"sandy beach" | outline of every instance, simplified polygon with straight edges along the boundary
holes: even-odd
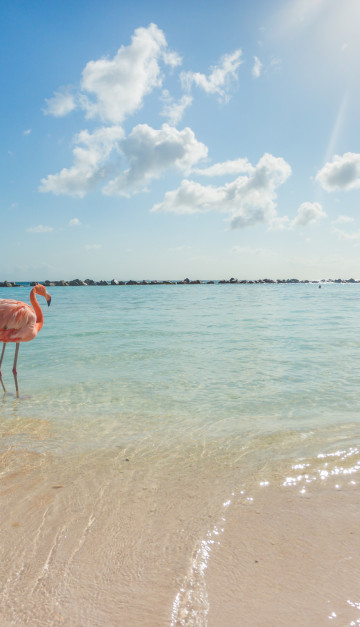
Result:
[[[360,498],[358,486],[335,489],[336,479],[324,485],[313,487],[307,496],[301,495],[292,489],[268,488],[258,494],[254,501],[247,504],[235,506],[229,513],[219,547],[215,548],[209,563],[207,576],[208,592],[211,600],[208,625],[212,627],[219,625],[240,625],[248,627],[267,625],[275,627],[291,625],[301,626],[338,625],[358,625],[360,618],[360,574],[358,564],[360,537],[358,526],[360,507]]]
[[[267,487],[249,478],[246,489],[231,493],[227,501],[222,501],[225,486],[219,460],[209,456],[198,463],[194,482],[194,456],[190,454],[175,476],[170,461],[156,465],[136,456],[136,451],[114,451],[58,460],[50,455],[33,454],[13,449],[1,454],[1,467],[7,469],[0,491],[1,520],[0,525],[1,543],[0,578],[2,589],[0,609],[1,625],[51,625],[82,626],[127,625],[246,626],[327,625],[330,620],[339,625],[358,625],[360,577],[357,557],[360,549],[359,519],[360,496],[356,482],[346,476],[311,483],[306,493],[301,493],[300,486],[282,486],[274,478]]]

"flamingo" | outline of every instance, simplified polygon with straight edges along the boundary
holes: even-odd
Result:
[[[43,296],[47,301],[48,307],[51,302],[51,297],[43,284],[36,284],[30,292],[30,300],[33,307],[26,303],[9,299],[0,299],[0,342],[3,341],[3,346],[0,359],[0,381],[5,395],[6,389],[3,382],[1,370],[2,363],[7,342],[12,342],[16,343],[15,354],[12,372],[14,376],[16,391],[16,396],[19,397],[17,377],[17,362],[20,342],[24,342],[31,341],[42,328],[44,320],[41,308],[36,298],[36,294]]]

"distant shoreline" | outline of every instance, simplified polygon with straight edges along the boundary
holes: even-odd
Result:
[[[54,281],[47,280],[38,282],[34,281],[16,282],[8,281],[0,282],[0,288],[4,288],[33,286],[37,283],[42,283],[48,287],[81,286],[133,286],[156,285],[207,285],[212,284],[216,285],[231,284],[245,285],[256,284],[322,284],[327,283],[344,284],[349,283],[351,284],[360,283],[360,281],[353,278],[347,279],[326,279],[316,280],[298,279],[294,278],[290,279],[265,279],[249,280],[232,278],[219,280],[191,280],[187,278],[183,280],[143,280],[139,281],[131,280],[125,281],[114,279],[109,281],[103,280],[97,281],[90,279],[83,280],[79,279]]]

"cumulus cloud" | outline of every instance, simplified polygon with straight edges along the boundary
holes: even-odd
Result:
[[[231,218],[231,229],[244,228],[259,223],[268,223],[269,227],[278,218],[276,210],[276,189],[285,182],[291,173],[291,169],[285,160],[266,153],[252,169],[251,173],[238,177],[231,182],[220,186],[205,185],[189,180],[184,180],[178,189],[166,193],[163,202],[153,206],[152,211],[162,211],[191,214],[196,212],[217,211],[230,214]]]
[[[294,226],[307,226],[316,222],[320,219],[325,218],[327,214],[325,212],[322,208],[321,204],[316,202],[314,203],[309,202],[305,202],[300,205],[298,210],[298,214],[291,224]]]
[[[188,127],[180,131],[166,124],[159,129],[154,129],[146,124],[140,124],[125,138],[122,128],[115,126],[98,128],[91,134],[87,129],[78,134],[75,139],[76,146],[73,151],[74,165],[70,168],[64,168],[59,173],[50,175],[42,180],[39,191],[57,194],[65,194],[76,197],[83,197],[101,182],[105,182],[102,190],[105,195],[128,195],[144,189],[150,180],[161,177],[165,171],[171,169],[186,172],[201,159],[207,157],[207,147],[197,140],[192,130]],[[122,170],[116,177],[106,181],[117,170]],[[111,161],[111,152],[113,151],[118,159]],[[128,169],[122,168],[124,163]]]
[[[221,212],[225,195],[223,189],[212,186],[204,186],[196,182],[188,180],[183,180],[180,186],[177,190],[166,192],[163,202],[153,206],[152,211],[154,212],[161,211],[172,212],[180,214],[190,214],[216,209]]]
[[[39,225],[27,228],[27,231],[31,233],[45,233],[53,231],[53,227],[47,226],[45,226],[41,224],[39,224]]]
[[[62,117],[66,115],[75,109],[77,105],[74,95],[71,92],[69,87],[65,87],[54,92],[53,98],[45,99],[46,105],[44,109],[44,114],[51,115],[57,117]]]
[[[113,57],[106,57],[89,61],[83,69],[79,91],[75,96],[68,87],[62,88],[54,92],[53,96],[46,101],[45,113],[58,117],[66,115],[76,108],[84,109],[87,118],[99,118],[105,123],[112,123],[117,125],[123,122],[124,118],[141,108],[145,96],[157,87],[161,87],[163,79],[160,62],[173,68],[181,64],[181,59],[178,54],[169,50],[164,33],[155,24],[151,24],[146,28],[142,27],[135,30],[129,46],[121,46]]]
[[[136,29],[129,46],[122,46],[113,58],[103,58],[88,62],[82,73],[81,88],[81,93],[78,100],[79,106],[86,111],[86,116],[90,118],[100,117],[102,121],[117,124],[121,123],[125,117],[133,113],[142,107],[144,97],[153,91],[157,87],[161,87],[163,79],[160,62],[173,68],[181,63],[181,58],[175,53],[168,50],[166,39],[162,30],[150,23],[149,27]]]
[[[122,122],[125,116],[134,113],[142,104],[144,96],[149,93],[156,87],[160,87],[162,82],[159,63],[159,59],[166,48],[166,40],[164,34],[154,23],[147,28],[140,28],[136,29],[130,46],[122,46],[113,58],[106,58],[88,62],[83,72],[81,86],[83,91],[94,96],[96,100],[91,100],[86,97],[83,101],[83,105],[86,109],[88,117],[100,116],[102,120],[118,123]]]
[[[170,125],[176,126],[181,120],[183,116],[185,111],[193,102],[193,98],[189,95],[183,95],[178,101],[174,101],[167,91],[166,91],[163,98],[165,102],[161,115],[167,118]]]
[[[80,220],[78,218],[74,218],[69,221],[69,226],[80,226],[81,224]]]
[[[231,174],[246,173],[250,173],[254,172],[254,166],[245,158],[240,158],[235,160],[229,160],[225,162],[221,162],[213,165],[206,168],[194,168],[193,172],[200,175],[208,177],[221,176]]]
[[[121,125],[127,116],[133,114],[143,107],[145,97],[158,88],[162,88],[166,65],[171,71],[182,64],[181,56],[169,49],[164,33],[156,24],[151,24],[146,28],[137,28],[134,32],[129,45],[120,47],[115,55],[89,61],[83,69],[79,89],[65,87],[56,91],[52,97],[46,100],[45,114],[61,117],[77,108],[83,111],[86,117],[98,121],[99,126],[93,130],[83,130],[73,137],[73,164],[56,173],[50,174],[41,180],[39,190],[81,198],[101,184],[104,195],[129,195],[145,189],[149,182],[160,177],[168,170],[175,170],[188,176],[194,166],[207,156],[207,147],[197,139],[190,128],[176,129],[186,110],[193,102],[193,96],[186,92],[175,100],[166,89],[162,91],[163,108],[160,114],[167,118],[168,123],[156,130],[147,124],[137,124],[126,138]],[[193,85],[227,100],[230,86],[237,79],[238,69],[242,61],[242,53],[240,49],[222,57],[217,65],[211,68],[208,74],[181,72],[181,85],[189,91]],[[252,172],[252,166],[243,160],[237,160],[203,169],[202,176]]]
[[[47,178],[42,179],[39,189],[42,192],[51,192],[57,195],[62,194],[66,194],[76,197],[84,197],[87,192],[93,189],[105,174],[106,168],[102,167],[104,163],[109,157],[112,151],[118,148],[119,141],[124,135],[122,128],[117,126],[103,127],[96,129],[92,134],[87,130],[81,131],[75,138],[75,144],[77,144],[73,151],[74,159],[74,165],[70,168],[65,168],[55,175],[50,174]]]
[[[207,157],[207,147],[196,139],[193,132],[189,127],[179,131],[165,123],[161,129],[157,130],[145,124],[140,124],[134,128],[128,137],[121,142],[121,150],[130,167],[107,184],[104,188],[104,193],[108,195],[120,194],[125,196],[131,191],[135,191],[144,187],[151,179],[158,178],[168,169],[173,168],[179,171],[187,171],[201,159]]]
[[[254,62],[252,70],[252,74],[254,78],[259,78],[261,74],[261,72],[263,65],[262,63],[256,55],[254,58]]]
[[[232,82],[237,79],[237,71],[242,62],[242,51],[238,49],[232,53],[224,55],[220,60],[220,64],[211,68],[211,73],[207,76],[202,73],[189,71],[180,73],[181,82],[184,89],[190,90],[193,84],[202,89],[209,94],[216,94],[222,99],[227,99],[229,88]]]
[[[334,156],[332,162],[327,162],[321,170],[316,174],[316,179],[326,191],[350,190],[360,188],[360,154],[347,152],[341,156],[337,155]]]

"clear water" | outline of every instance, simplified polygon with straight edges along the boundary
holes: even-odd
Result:
[[[21,399],[17,400],[7,394],[1,405],[1,418],[10,420],[11,416],[44,418],[52,423],[54,436],[40,445],[65,452],[67,448],[100,447],[132,443],[139,447],[171,447],[174,439],[183,444],[219,440],[231,443],[261,435],[322,432],[329,434],[358,421],[360,402],[358,391],[360,376],[360,288],[356,285],[324,285],[321,291],[316,284],[302,285],[233,285],[51,288],[52,304],[48,309],[42,302],[45,319],[44,327],[35,340],[20,347],[18,367]],[[14,391],[11,369],[14,345],[8,344],[3,365],[3,377],[9,393]],[[0,289],[0,297],[29,301],[29,288]]]
[[[245,494],[254,496],[255,485],[294,486],[305,493],[312,481],[340,475],[350,485],[360,468],[359,429],[360,397],[360,285],[326,284],[270,285],[222,285],[51,287],[51,308],[39,297],[45,316],[44,328],[32,342],[20,346],[18,369],[20,398],[16,398],[11,370],[15,346],[7,345],[2,370],[8,393],[0,401],[0,478],[8,482],[2,507],[15,529],[2,529],[9,537],[1,563],[11,560],[13,570],[3,572],[7,582],[0,608],[8,624],[56,624],[60,609],[65,624],[207,625],[209,610],[205,572],[220,523],[225,526],[225,513],[240,505]],[[0,289],[0,297],[29,301],[29,287]],[[28,517],[31,502],[29,532],[23,531],[23,544],[17,544],[19,521]],[[239,589],[238,569],[233,573],[234,589]],[[122,608],[116,595],[121,590]]]

